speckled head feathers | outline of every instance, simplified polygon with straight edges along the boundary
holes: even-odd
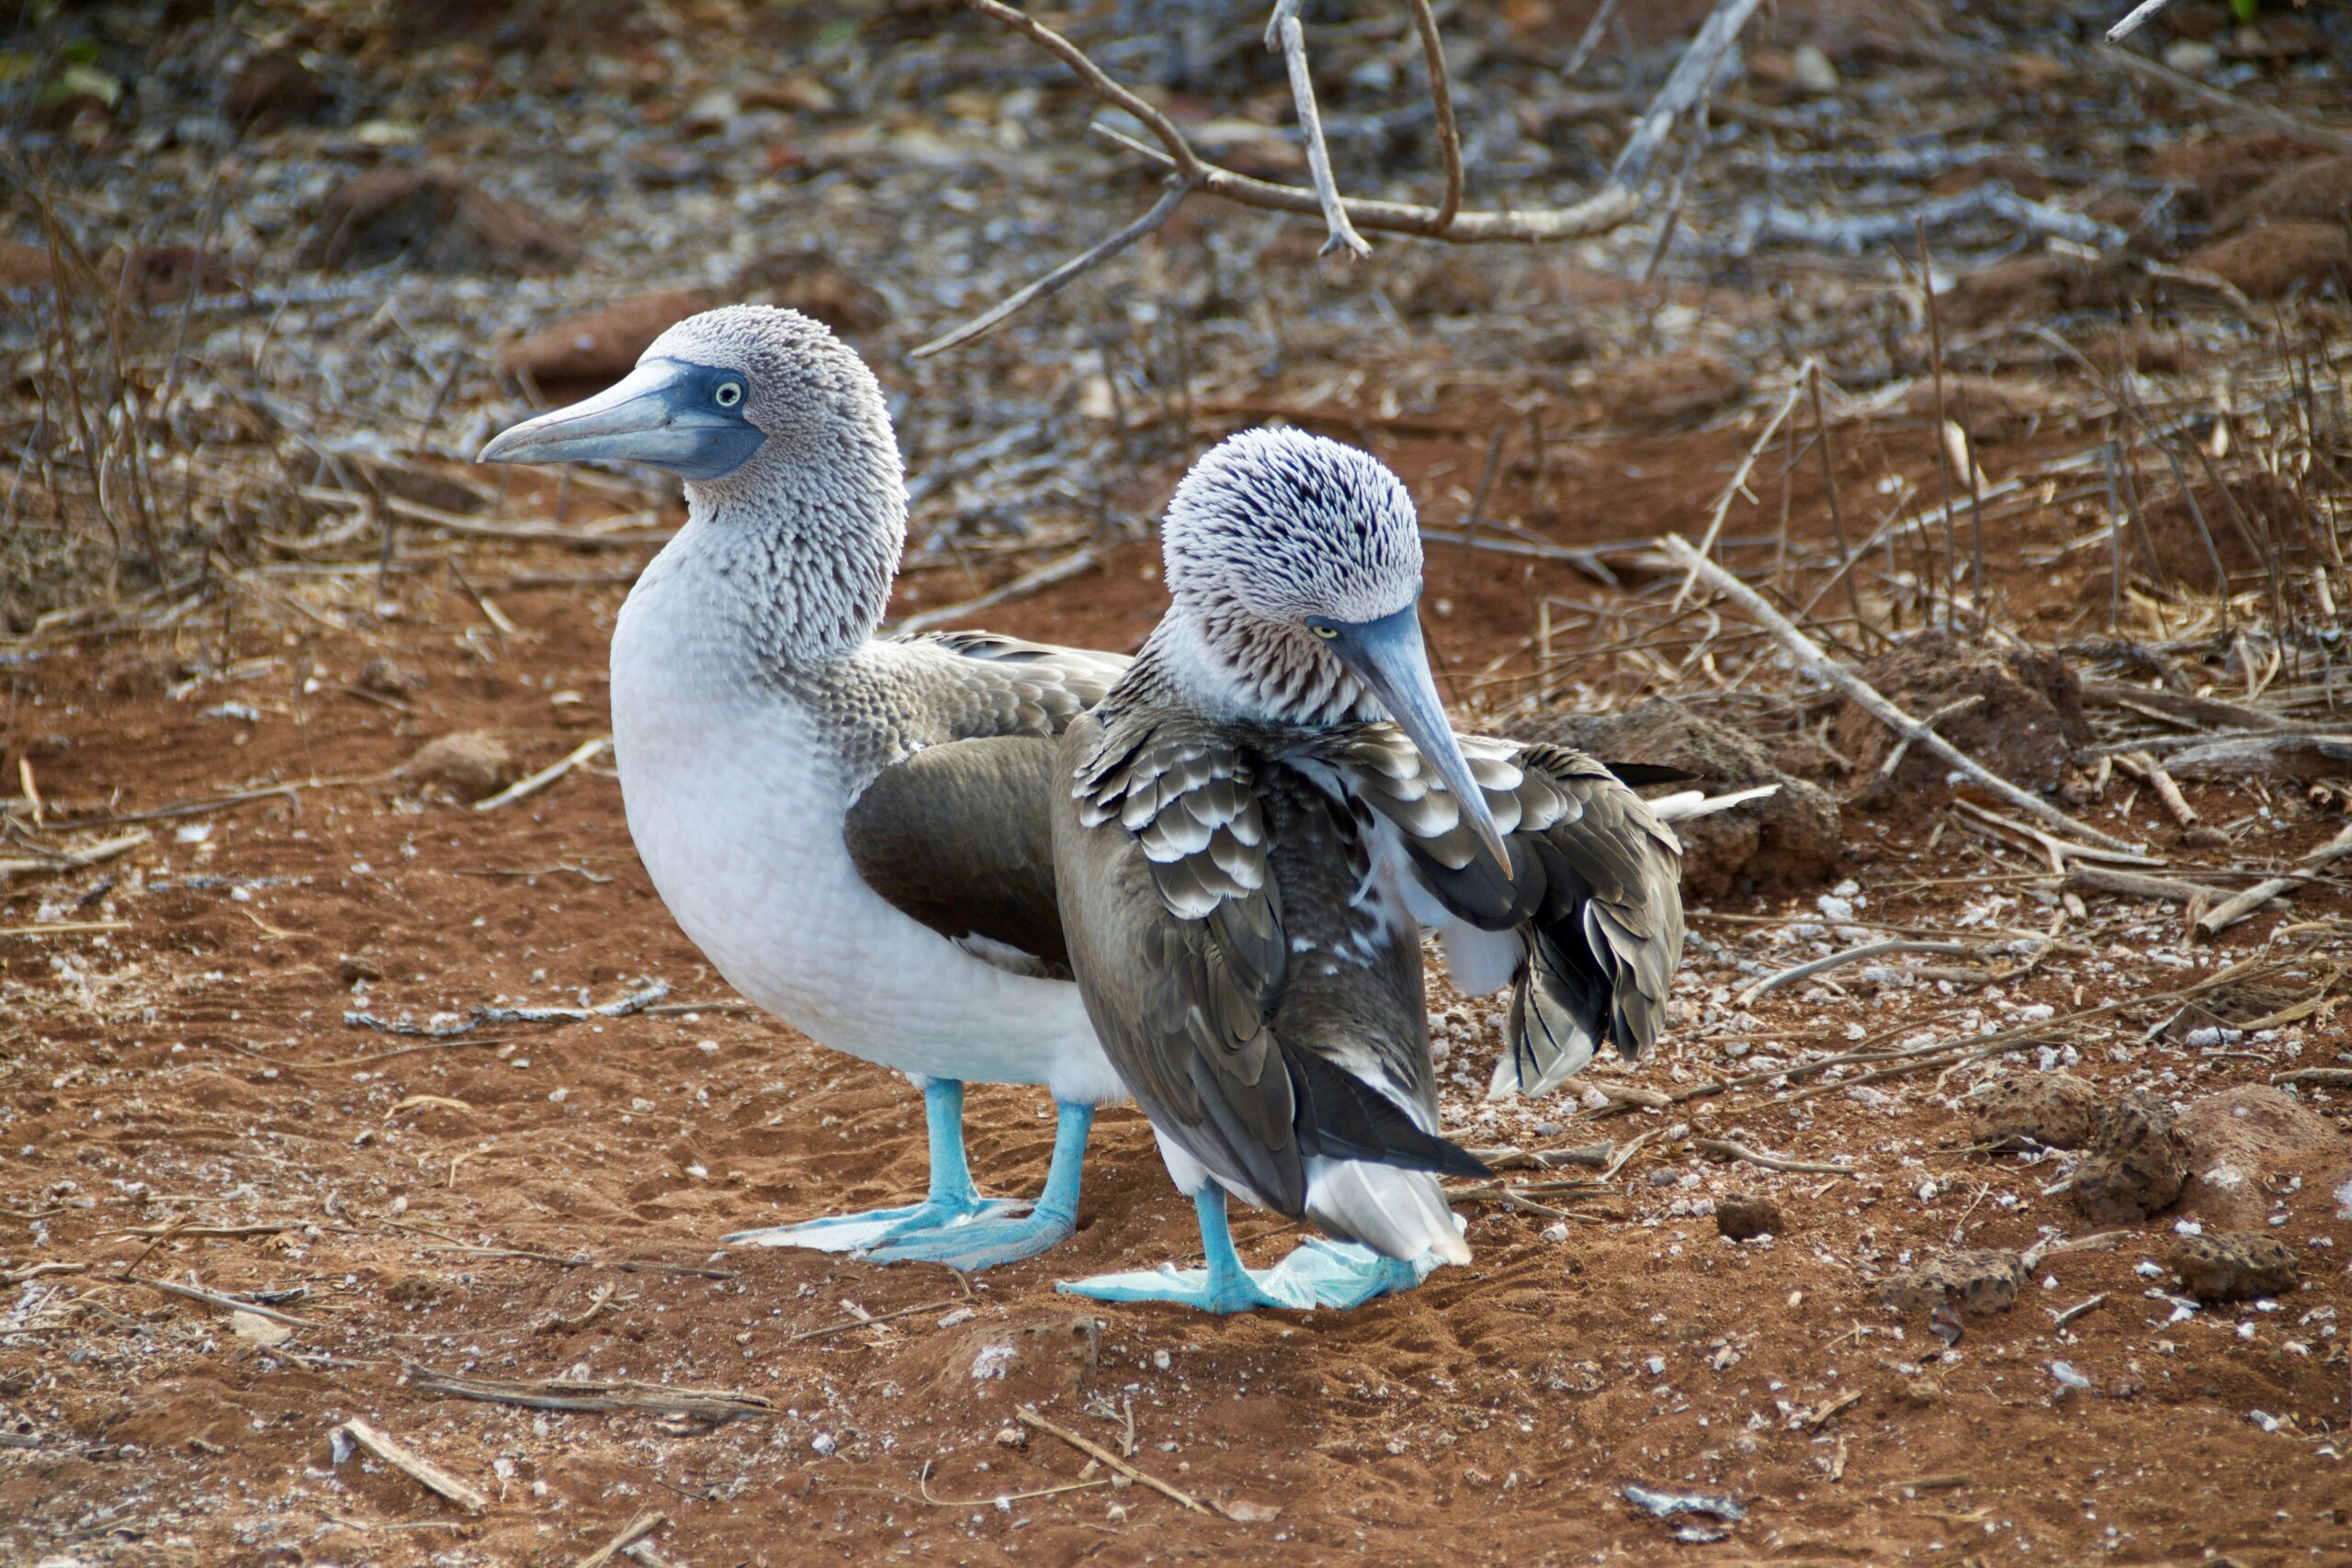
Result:
[[[1195,462],[1175,491],[1162,529],[1167,585],[1176,601],[1212,614],[1229,605],[1264,622],[1296,623],[1313,615],[1341,621],[1372,621],[1410,605],[1421,589],[1422,554],[1413,502],[1397,476],[1368,453],[1332,440],[1292,429],[1261,429],[1233,435]]]
[[[749,384],[743,414],[753,424],[786,446],[842,424],[864,429],[887,417],[881,388],[865,362],[820,321],[792,310],[759,305],[735,305],[699,313],[670,327],[644,352],[639,363],[664,358],[707,367],[741,371]]]

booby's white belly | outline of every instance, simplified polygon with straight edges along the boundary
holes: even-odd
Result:
[[[733,987],[822,1043],[907,1073],[970,1081],[1047,1084],[1057,1098],[1102,1104],[1125,1093],[1094,1036],[1075,985],[1011,974],[972,956],[876,896],[859,877],[842,836],[847,800],[831,759],[814,742],[808,719],[783,696],[755,688],[729,691],[699,677],[695,658],[633,658],[616,637],[612,688],[616,753],[630,832],[656,888],[683,930]]]

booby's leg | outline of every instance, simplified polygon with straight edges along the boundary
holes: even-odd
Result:
[[[1169,1302],[1222,1314],[1271,1307],[1304,1310],[1320,1306],[1344,1311],[1381,1294],[1414,1287],[1436,1266],[1433,1257],[1407,1262],[1390,1259],[1359,1246],[1312,1238],[1270,1270],[1250,1270],[1243,1266],[1229,1236],[1225,1190],[1211,1180],[1194,1196],[1207,1266],[1201,1269],[1179,1269],[1168,1264],[1156,1270],[1113,1274],[1058,1283],[1057,1291],[1114,1302]]]
[[[969,1218],[919,1231],[902,1233],[872,1247],[865,1255],[876,1262],[932,1261],[969,1271],[1035,1256],[1067,1239],[1074,1231],[1084,1150],[1094,1112],[1091,1105],[1057,1100],[1057,1132],[1049,1172],[1041,1196],[1026,1215]]]
[[[822,1218],[797,1224],[734,1233],[722,1238],[726,1244],[806,1247],[831,1252],[870,1248],[905,1235],[938,1229],[959,1221],[1023,1208],[1015,1201],[981,1199],[971,1179],[966,1157],[963,1133],[964,1086],[960,1081],[933,1078],[923,1086],[930,1164],[928,1198],[918,1205]]]

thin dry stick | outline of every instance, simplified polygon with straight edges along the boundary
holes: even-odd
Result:
[[[1463,562],[1466,570],[1472,559],[1492,482],[1495,477],[1509,428],[1507,424],[1498,425],[1491,438],[1461,540]]]
[[[489,1507],[491,1499],[482,1492],[439,1467],[360,1418],[352,1417],[336,1428],[353,1442],[431,1491],[471,1513],[481,1513]]]
[[[1085,572],[1098,564],[1098,550],[1091,544],[1035,569],[1009,582],[960,603],[913,614],[900,620],[893,630],[902,637],[938,626],[950,621],[1025,597]]]
[[[1442,42],[1430,0],[1411,0],[1415,24],[1421,42],[1434,110],[1446,184],[1431,233],[1442,238],[1460,209],[1464,191],[1464,169],[1460,136]]]
[[[1351,225],[1337,186],[1315,97],[1303,27],[1295,14],[1300,0],[1278,0],[1265,37],[1268,49],[1283,54],[1300,128],[1306,142],[1310,175],[1329,234],[1318,254],[1328,255],[1338,250],[1356,258],[1370,254],[1370,247]]]
[[[616,1557],[668,1523],[667,1515],[650,1510],[639,1515],[602,1547],[577,1561],[573,1568],[605,1568]]]
[[[280,1312],[270,1306],[195,1286],[184,1285],[126,1272],[119,1278],[122,1283],[135,1285],[235,1312],[248,1313],[296,1329],[315,1329],[325,1325]]]
[[[1984,702],[1984,694],[1976,694],[1957,700],[1939,708],[1921,720],[1922,725],[1930,729],[1939,723]],[[1898,739],[1878,769],[1878,777],[1892,780],[1908,750],[1909,737]]]
[[[2163,807],[2182,828],[2194,827],[2199,821],[2198,814],[2183,795],[2172,776],[2150,752],[2143,750],[2118,754],[2115,760],[2118,765],[2148,784]]]
[[[2340,152],[2352,152],[2352,133],[2306,121],[2278,109],[2250,103],[2123,47],[2109,45],[2096,51],[2097,57],[2224,112],[2266,124],[2293,139]]]
[[[1180,175],[1153,205],[1127,226],[1014,293],[985,313],[911,351],[910,358],[924,359],[983,336],[1027,304],[1054,294],[1091,267],[1117,254],[1163,226],[1198,186]]]
[[[2136,31],[2166,6],[2170,0],[2143,0],[2104,34],[2106,41],[2111,44],[2118,43]]]
[[[583,1382],[566,1380],[516,1382],[436,1371],[415,1363],[403,1365],[412,1385],[421,1393],[445,1394],[476,1401],[548,1410],[599,1412],[631,1410],[688,1417],[715,1423],[772,1416],[777,1407],[766,1397],[727,1390],[650,1384],[636,1382]]]
[[[2302,857],[2302,867],[2286,875],[2267,879],[2209,910],[2195,922],[2197,931],[2210,940],[2233,924],[2247,918],[2267,901],[2319,877],[2331,863],[2352,852],[2352,826],[2348,826],[2332,840]]]
[[[1728,1160],[1743,1161],[1777,1172],[1797,1174],[1852,1175],[1856,1171],[1853,1166],[1794,1160],[1764,1153],[1741,1143],[1724,1139],[1699,1137],[1691,1141],[1700,1151]]]
[[[1602,33],[1618,11],[1623,0],[1602,0],[1562,67],[1560,74],[1563,82],[1572,80],[1588,62],[1597,48]]]
[[[1737,1004],[1743,1007],[1774,989],[1849,964],[1894,953],[1933,953],[1960,956],[1972,951],[1966,944],[1958,942],[1890,940],[1860,946],[1784,969],[1758,981],[1738,994]]]
[[[1815,362],[1809,357],[1781,402],[1747,451],[1732,478],[1719,496],[1710,516],[1709,523],[1698,548],[1702,558],[1713,551],[1733,500],[1744,491],[1747,480],[1761,455],[1793,407],[1804,386],[1806,375],[1812,370]],[[1699,574],[1695,567],[1688,572],[1669,608],[1679,609],[1695,585]]]
[[[1838,575],[1844,578],[1849,606],[1858,631],[1866,635],[1871,630],[1863,620],[1858,588],[1850,573],[1852,555],[1843,515],[1841,500],[1830,451],[1830,432],[1824,414],[1820,367],[1815,362],[1810,380],[1810,396],[1816,430],[1815,442],[1833,530],[1838,550]]]
[[[1951,454],[1942,434],[1949,426],[1946,402],[1941,335],[1924,220],[1914,220],[1920,271],[1920,288],[1930,332],[1932,374],[1934,381],[1938,469],[1943,504],[1944,560],[1943,564],[1946,630],[1956,630],[1957,582],[1957,551],[1952,519],[1954,505]],[[1982,581],[1972,584],[1972,590],[1982,596]]]
[[[787,1337],[786,1343],[794,1343],[820,1337],[906,1316],[953,1307],[958,1304],[958,1297],[920,1303],[885,1313],[846,1319],[808,1330],[801,1331]]]
[[[1138,1483],[1149,1487],[1192,1511],[1204,1513],[1221,1512],[1206,1506],[1187,1494],[1137,1468],[1111,1450],[1040,1416],[1033,1405],[1023,1405],[1016,1410],[1016,1418],[1024,1425],[1052,1436]]]
[[[583,743],[559,761],[528,776],[496,795],[473,804],[477,812],[496,809],[540,792],[574,769],[603,752],[611,743],[610,737],[598,737]]]
[[[2076,821],[2063,811],[1997,775],[1906,714],[1841,665],[1736,577],[1699,552],[1678,535],[1668,535],[1660,543],[1668,557],[1697,576],[1702,576],[1756,622],[1771,632],[1792,655],[1891,729],[1928,749],[1984,787],[2016,807],[2060,827],[2085,841],[2124,853],[2142,853],[2143,848]]]

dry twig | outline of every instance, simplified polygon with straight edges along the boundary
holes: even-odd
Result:
[[[666,1515],[650,1510],[640,1514],[601,1548],[578,1560],[573,1568],[605,1568],[614,1558],[651,1535],[669,1522]]]
[[[1016,1418],[1023,1425],[1048,1434],[1135,1482],[1158,1492],[1189,1510],[1203,1513],[1219,1512],[1183,1492],[1137,1468],[1111,1450],[1073,1431],[1046,1419],[1032,1405],[1022,1405],[1016,1412]]]
[[[491,1506],[487,1495],[427,1460],[364,1420],[354,1416],[340,1424],[334,1434],[363,1449],[422,1485],[469,1512],[481,1514]]]
[[[421,1392],[545,1410],[596,1412],[639,1411],[718,1423],[774,1415],[776,1405],[763,1396],[726,1390],[668,1386],[628,1381],[581,1381],[560,1379],[516,1382],[437,1371],[415,1363],[403,1364],[411,1383]]]

